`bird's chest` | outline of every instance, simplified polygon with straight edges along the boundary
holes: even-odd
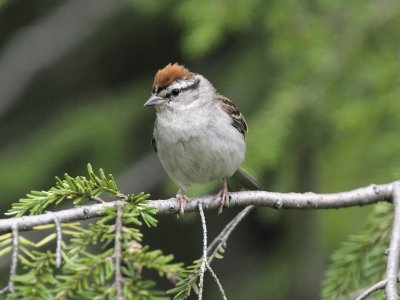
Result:
[[[157,118],[154,134],[156,140],[159,158],[164,168],[171,177],[181,177],[176,179],[181,181],[186,180],[189,182],[205,182],[211,179],[214,168],[217,162],[218,157],[222,156],[217,146],[215,148],[214,142],[217,138],[213,123],[210,119],[205,116],[193,116],[189,116],[176,117],[172,119]]]
[[[190,158],[190,156],[201,159],[201,155],[209,148],[211,140],[216,137],[215,136],[211,120],[206,117],[202,117],[190,115],[188,116],[176,116],[173,118],[168,118],[158,117],[155,126],[154,134],[157,144],[158,150],[160,155],[164,156],[183,157]]]
[[[225,115],[200,115],[196,115],[177,117],[170,119],[157,116],[157,118],[154,135],[157,145],[158,153],[160,160],[164,168],[170,176],[177,182],[185,182],[182,186],[195,182],[200,183],[227,176],[231,176],[243,160],[244,154],[244,141],[242,137],[237,138],[236,134],[240,135],[228,121],[224,122]]]

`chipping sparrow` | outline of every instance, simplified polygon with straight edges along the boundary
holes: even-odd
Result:
[[[246,150],[245,137],[247,130],[247,125],[242,115],[229,99],[219,94],[210,82],[200,74],[193,73],[184,67],[176,63],[168,65],[156,73],[152,89],[151,96],[144,105],[149,106],[154,106],[156,110],[156,117],[152,142],[153,148],[157,152],[162,165],[169,176],[179,188],[176,198],[180,204],[180,215],[184,214],[184,206],[189,199],[184,193],[187,187],[193,183],[205,183],[220,178],[223,182],[222,187],[216,196],[220,201],[218,213],[221,213],[224,206],[228,206],[229,202],[227,179],[235,174],[241,181],[256,189],[261,189],[261,185],[244,170],[239,168],[244,159]]]

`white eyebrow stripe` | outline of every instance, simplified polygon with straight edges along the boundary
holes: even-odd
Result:
[[[179,81],[177,82],[171,86],[171,90],[177,88],[183,91],[195,88],[197,87],[200,81],[199,79],[195,79],[197,80],[183,81]]]
[[[179,81],[175,82],[173,85],[172,84],[170,88],[171,90],[174,89],[185,89],[191,85],[192,85],[192,83],[187,81]]]

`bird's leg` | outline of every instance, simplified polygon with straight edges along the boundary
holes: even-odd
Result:
[[[219,192],[217,193],[216,198],[217,200],[219,197],[219,205],[218,214],[221,214],[223,210],[223,207],[228,207],[229,205],[230,195],[229,197],[227,182],[226,177],[225,179],[224,177],[222,186]]]
[[[178,202],[179,206],[179,214],[176,216],[179,218],[183,218],[184,214],[184,210],[186,205],[189,200],[190,202],[190,198],[183,194],[182,193],[181,189],[179,189],[176,195],[176,198]]]

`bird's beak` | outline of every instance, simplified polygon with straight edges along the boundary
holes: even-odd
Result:
[[[165,101],[165,99],[154,94],[152,94],[149,99],[145,102],[144,106],[157,106],[163,104]]]

